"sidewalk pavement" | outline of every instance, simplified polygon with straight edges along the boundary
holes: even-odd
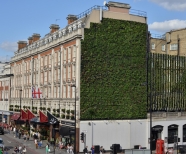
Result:
[[[45,148],[48,142],[46,140],[42,140],[43,144],[41,148],[36,149],[34,142],[34,139],[32,138],[31,137],[29,141],[24,141],[23,137],[22,135],[20,139],[15,137],[14,136],[13,132],[11,131],[9,135],[9,133],[5,133],[5,137],[6,136],[13,139],[19,143],[20,143],[21,146],[25,146],[28,152],[29,151],[30,151],[34,153],[35,154],[45,154],[46,152]],[[55,154],[67,154],[66,149],[60,149],[56,148],[55,150]],[[48,153],[54,153],[54,149],[52,145],[49,145],[51,151]]]

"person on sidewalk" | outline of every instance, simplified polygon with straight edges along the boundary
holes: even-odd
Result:
[[[24,146],[22,152],[24,153],[22,154],[26,154],[26,147]]]
[[[19,140],[21,137],[21,130],[19,130]]]
[[[27,133],[27,142],[29,139],[29,133]]]
[[[8,150],[6,148],[3,153],[4,154],[8,154]]]
[[[50,151],[49,144],[47,144],[46,147],[46,154],[48,154]]]
[[[38,142],[36,138],[34,141],[36,149],[38,149]]]
[[[42,146],[42,141],[41,139],[38,143],[39,148],[43,147]]]
[[[20,144],[18,148],[20,154],[22,153],[22,148]]]
[[[86,146],[83,151],[85,153],[83,154],[88,154],[88,146]]]

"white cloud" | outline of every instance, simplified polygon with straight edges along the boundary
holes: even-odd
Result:
[[[182,11],[186,10],[186,0],[149,0],[151,1],[158,4],[159,5],[168,10]]]
[[[17,43],[15,42],[2,42],[0,45],[0,49],[5,50],[3,51],[15,52],[17,49]]]
[[[174,19],[175,20],[171,20],[160,22],[154,22],[151,24],[149,24],[149,29],[152,30],[159,32],[167,32],[174,29],[186,28],[186,20],[182,20]]]

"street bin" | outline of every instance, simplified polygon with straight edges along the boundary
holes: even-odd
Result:
[[[94,145],[94,153],[100,153],[100,145]]]

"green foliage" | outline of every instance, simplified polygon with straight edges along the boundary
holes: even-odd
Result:
[[[69,114],[70,114],[70,110],[66,110],[66,113]]]
[[[119,119],[146,118],[146,108],[147,104],[146,95],[146,87],[140,84],[146,81],[146,43],[147,25],[145,24],[131,21],[117,20],[104,18],[101,24],[91,23],[89,29],[85,29],[85,33],[84,40],[82,40],[81,63],[81,116],[81,120],[96,119]]]
[[[61,118],[65,119],[65,115],[63,114],[62,113]]]
[[[74,115],[74,110],[69,111],[72,112],[70,113]]]
[[[65,113],[65,109],[60,110],[64,113]]]
[[[150,102],[152,102],[152,111],[185,111],[186,109],[186,100],[185,102],[186,94],[186,57],[178,56],[176,55],[158,54],[149,53],[149,62],[148,66],[150,66],[149,69],[148,81],[151,86],[149,86],[149,96],[151,95],[151,100],[149,97],[148,107],[149,110],[150,108]]]
[[[51,109],[49,108],[46,109],[49,111],[51,111]]]

